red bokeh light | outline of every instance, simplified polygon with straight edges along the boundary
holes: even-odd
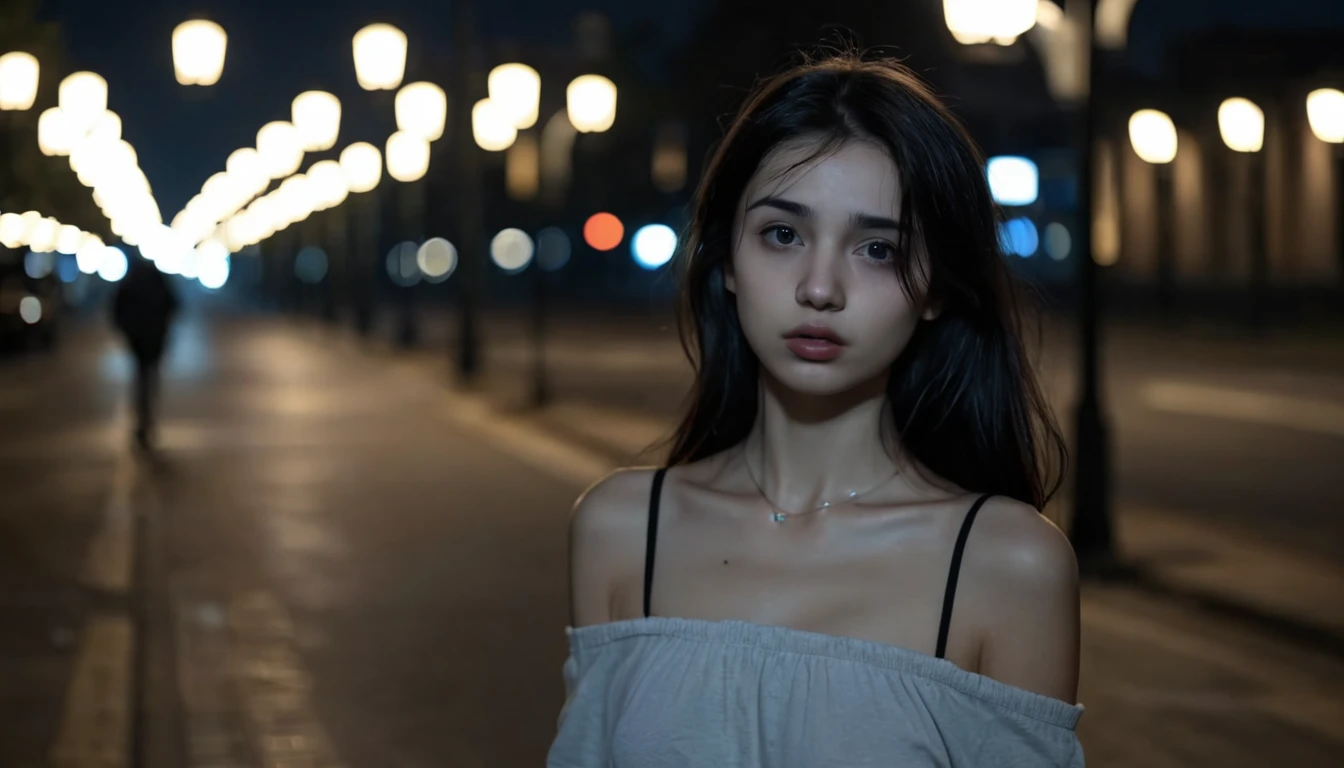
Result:
[[[623,239],[624,229],[622,222],[615,215],[605,212],[593,214],[586,222],[583,229],[584,241],[595,250],[608,251],[617,247]]]

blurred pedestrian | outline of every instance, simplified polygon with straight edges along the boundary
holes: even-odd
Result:
[[[171,322],[179,307],[179,302],[165,275],[151,261],[134,255],[129,271],[117,287],[113,301],[113,321],[123,336],[136,361],[134,396],[135,439],[142,448],[150,448],[152,444],[156,404],[159,386],[159,365],[166,343]]]
[[[688,405],[662,468],[622,470],[595,484],[577,502],[571,524],[571,621],[565,702],[549,765],[845,766],[1083,766],[1077,723],[1079,603],[1076,559],[1066,537],[1039,513],[1058,485],[1064,445],[1023,348],[1012,284],[981,155],[966,131],[911,70],[898,63],[846,54],[812,61],[765,81],[752,91],[706,169],[683,248],[682,335],[697,371]]]

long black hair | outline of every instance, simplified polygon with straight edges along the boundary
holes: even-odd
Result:
[[[1065,445],[1027,359],[1021,333],[1019,289],[1005,261],[998,234],[1000,216],[989,192],[982,155],[962,125],[908,68],[892,59],[868,58],[849,51],[802,63],[757,85],[747,97],[702,175],[679,257],[683,267],[678,321],[682,344],[695,369],[695,383],[679,425],[670,438],[669,465],[692,462],[733,447],[747,438],[758,412],[758,363],[741,330],[734,298],[724,286],[725,268],[731,266],[735,214],[745,188],[770,150],[787,141],[816,139],[816,157],[852,139],[876,142],[887,151],[900,171],[902,222],[910,222],[927,258],[899,258],[898,279],[909,296],[918,284],[941,311],[934,320],[922,320],[891,369],[886,398],[902,448],[933,473],[970,491],[1008,496],[1042,509],[1058,486],[1065,456]],[[899,250],[911,255],[913,243],[906,241]]]

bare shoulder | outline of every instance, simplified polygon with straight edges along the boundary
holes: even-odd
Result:
[[[976,565],[995,580],[990,582],[1002,589],[1045,589],[1075,585],[1078,577],[1076,559],[1071,545],[1064,533],[1048,519],[1030,505],[1005,497],[992,497],[986,501],[973,524],[972,539],[978,539]]]
[[[987,501],[974,522],[962,568],[972,594],[981,641],[980,672],[1011,685],[1072,702],[1077,691],[1079,624],[1078,565],[1071,545],[1063,532],[1031,506],[1011,499],[996,497]]]
[[[612,601],[616,585],[629,578],[642,566],[644,551],[643,543],[647,525],[647,512],[654,469],[630,468],[615,471],[593,484],[579,496],[571,511],[569,540],[570,546],[571,623],[576,626],[614,621]]]

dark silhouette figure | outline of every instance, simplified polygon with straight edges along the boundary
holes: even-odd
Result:
[[[113,302],[113,321],[126,340],[137,364],[134,397],[136,417],[135,439],[144,448],[150,448],[153,434],[155,404],[158,392],[159,366],[171,321],[179,307],[178,300],[166,277],[147,259],[135,257],[129,271],[118,287]]]

